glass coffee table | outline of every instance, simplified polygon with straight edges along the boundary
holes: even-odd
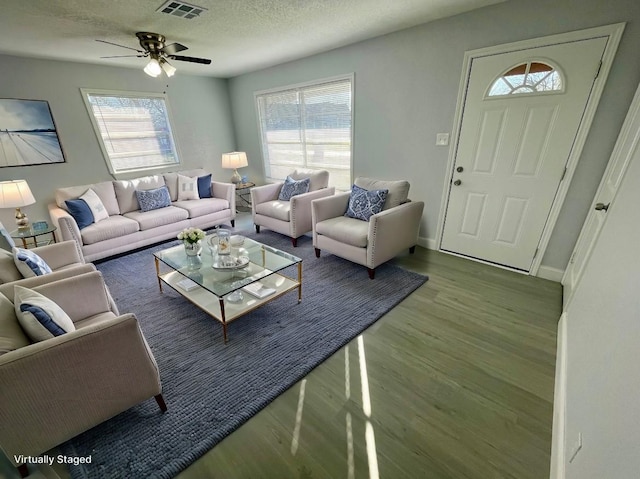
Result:
[[[298,289],[298,302],[302,301],[302,259],[272,247],[247,238],[240,247],[232,247],[231,257],[241,259],[231,266],[220,258],[215,251],[208,246],[208,236],[203,242],[203,250],[199,258],[187,256],[183,244],[153,253],[154,257],[159,288],[162,293],[163,283],[167,285],[222,324],[225,344],[227,340],[227,325],[236,319],[293,290]],[[297,279],[282,274],[283,269],[297,265]]]

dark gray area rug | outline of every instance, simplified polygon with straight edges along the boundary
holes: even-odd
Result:
[[[250,237],[303,258],[303,301],[298,305],[296,290],[229,324],[229,342],[224,345],[221,325],[166,286],[164,295],[158,289],[152,252],[170,246],[172,241],[97,264],[121,312],[135,313],[159,366],[168,411],[163,415],[152,398],[61,445],[62,453],[74,456],[93,456],[91,465],[69,466],[73,478],[170,478],[188,466],[335,352],[355,337],[427,280],[427,277],[387,264],[377,268],[375,281],[369,279],[365,268],[329,254],[315,259],[311,238],[302,237],[295,249],[288,238],[269,231],[245,233]],[[290,267],[289,276],[295,276],[296,271]]]

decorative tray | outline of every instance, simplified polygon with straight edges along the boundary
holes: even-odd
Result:
[[[219,270],[233,270],[240,269],[245,267],[249,264],[250,260],[247,256],[232,257],[222,258],[219,256],[213,259],[212,268]]]

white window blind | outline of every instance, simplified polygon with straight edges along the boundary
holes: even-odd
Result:
[[[352,110],[352,76],[343,78],[321,81],[313,84],[257,93],[256,98],[260,123],[266,177],[274,179],[283,179],[296,168],[325,169],[330,172],[330,185],[340,189],[348,190],[351,184],[352,132],[353,121]]]
[[[168,110],[164,95],[158,95],[146,93],[134,94],[124,94],[120,92],[99,92],[83,90],[83,95],[110,171],[115,174],[126,172],[171,166],[179,163],[171,129]]]

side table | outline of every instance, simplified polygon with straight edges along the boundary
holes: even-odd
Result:
[[[34,247],[38,246],[58,242],[55,233],[58,227],[41,222],[42,226],[34,228],[33,224],[28,228],[11,231],[10,234],[13,239],[21,239],[22,241],[23,248],[27,249],[31,243]],[[37,237],[51,233],[52,239],[48,240],[43,240],[39,242]],[[29,239],[33,240],[31,242],[27,241]]]
[[[241,207],[251,209],[252,205],[251,200],[251,190],[256,184],[252,182],[245,182],[236,184],[236,192],[237,202],[236,207]]]

